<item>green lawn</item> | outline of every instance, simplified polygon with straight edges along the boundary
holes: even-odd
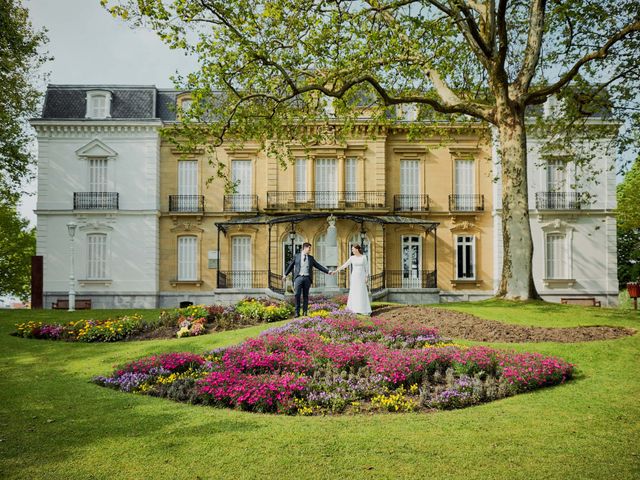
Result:
[[[140,356],[163,351],[202,351],[240,341],[268,327],[260,326],[194,338],[101,344],[85,344],[23,339],[8,335],[17,321],[86,318],[88,313],[0,311],[0,478],[102,479],[335,478],[621,479],[640,478],[640,335],[611,341],[571,344],[491,345],[557,355],[579,365],[578,377],[567,385],[542,390],[467,409],[429,414],[399,414],[329,417],[291,417],[253,414],[177,403],[168,400],[118,392],[88,383],[93,375],[110,373],[113,365]],[[640,329],[640,315],[632,311],[490,301],[446,306],[487,318],[520,324],[548,326],[618,325]],[[115,311],[92,311],[90,315],[115,315]]]

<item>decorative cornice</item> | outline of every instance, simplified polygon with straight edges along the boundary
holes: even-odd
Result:
[[[84,122],[59,124],[52,124],[48,122],[42,123],[32,121],[31,123],[39,135],[54,137],[74,137],[83,136],[88,134],[92,135],[104,133],[112,133],[125,134],[133,136],[141,134],[157,133],[161,126],[161,122],[147,123],[133,123],[129,124]]]
[[[469,158],[475,156],[481,152],[481,147],[478,145],[461,145],[453,145],[448,147],[450,153],[453,157],[458,158]]]

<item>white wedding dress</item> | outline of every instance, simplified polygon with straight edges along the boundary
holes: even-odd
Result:
[[[371,314],[371,308],[368,289],[366,283],[369,275],[368,266],[368,261],[365,255],[358,256],[352,255],[343,265],[335,271],[339,271],[344,269],[351,265],[352,269],[350,280],[350,287],[348,296],[347,309],[355,313],[368,315]]]

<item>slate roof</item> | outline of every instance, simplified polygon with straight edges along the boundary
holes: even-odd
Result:
[[[175,111],[171,110],[171,105],[175,105],[176,99],[181,92],[173,89],[159,89],[154,86],[96,85],[56,85],[50,84],[47,89],[41,119],[85,119],[87,91],[104,90],[111,92],[112,96],[111,105],[111,119],[132,119],[141,120],[148,119],[170,121],[176,121]]]

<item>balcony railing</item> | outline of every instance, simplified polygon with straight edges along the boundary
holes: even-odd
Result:
[[[394,210],[401,212],[425,212],[429,211],[429,195],[423,194],[401,194],[394,196]]]
[[[119,194],[116,192],[74,192],[74,201],[73,199],[74,209],[81,210],[117,210],[119,207]]]
[[[401,270],[385,270],[386,278],[386,288],[405,288],[409,289],[432,288],[436,288],[437,282],[437,278],[436,271],[426,270],[413,270],[409,271]]]
[[[386,208],[386,192],[355,191],[269,191],[267,194],[267,208],[283,210],[338,209],[382,209]]]
[[[536,192],[536,208],[539,209],[568,209],[566,210],[580,209],[583,202],[583,194],[579,192]]]
[[[371,275],[370,280],[370,291],[373,293],[385,289],[385,274],[386,273],[382,272],[377,274]]]
[[[204,213],[204,196],[200,195],[169,195],[169,211],[177,213]]]
[[[224,195],[223,206],[224,211],[229,212],[256,212],[258,209],[258,195],[234,194],[230,194],[228,195]]]
[[[268,288],[269,272],[266,270],[236,270],[234,271],[218,271],[217,278],[217,288]]]
[[[449,210],[453,212],[478,211],[484,211],[484,195],[474,194],[453,194],[449,196]]]

